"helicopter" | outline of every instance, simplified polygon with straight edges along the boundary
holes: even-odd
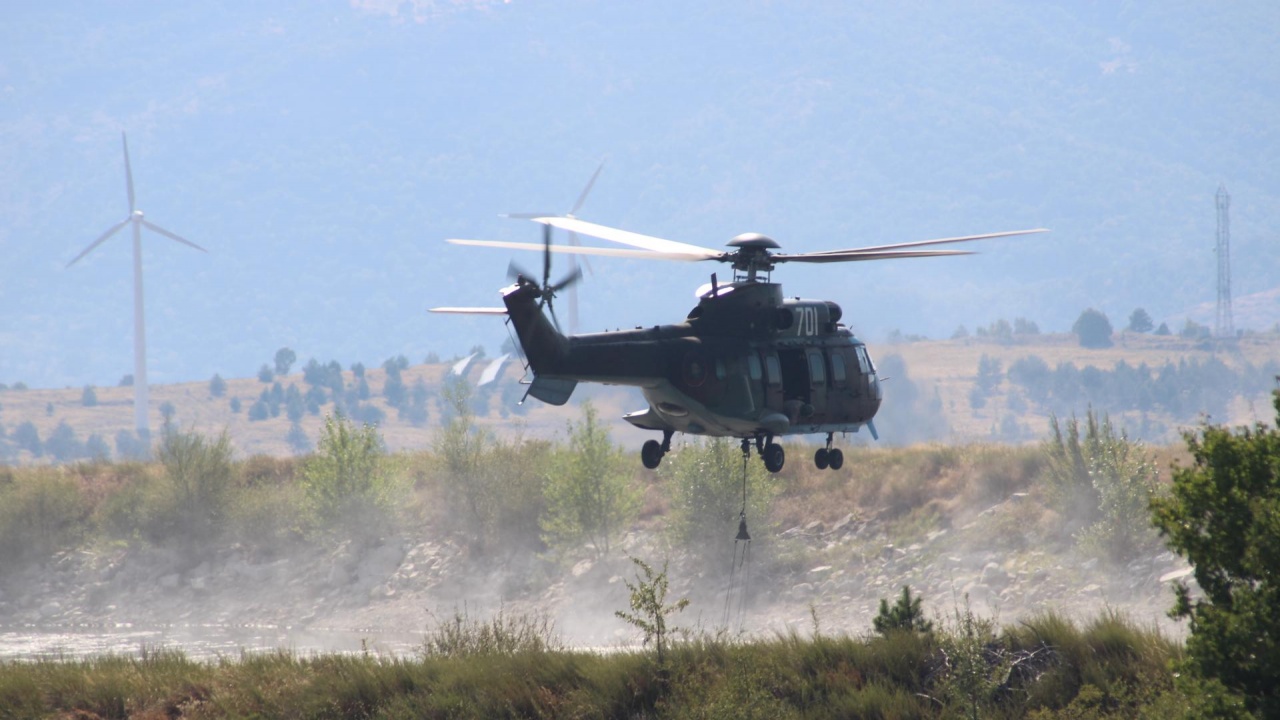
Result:
[[[638,387],[650,406],[622,417],[637,428],[661,433],[662,440],[648,439],[639,452],[644,467],[655,470],[669,451],[674,433],[740,438],[745,458],[753,445],[768,471],[778,473],[786,462],[785,450],[777,439],[789,435],[826,434],[826,443],[812,457],[816,468],[838,470],[845,464],[842,450],[833,446],[835,434],[858,433],[863,427],[878,441],[874,419],[883,399],[882,382],[866,346],[841,321],[844,313],[835,301],[783,297],[782,285],[771,281],[775,266],[785,263],[829,263],[965,255],[973,251],[936,248],[940,245],[1045,232],[1043,228],[982,234],[819,252],[785,254],[773,239],[755,232],[734,236],[721,251],[596,224],[570,215],[528,218],[542,225],[542,243],[455,239],[446,241],[458,245],[542,252],[541,281],[512,262],[509,271],[515,282],[501,290],[503,308],[437,307],[432,312],[504,315],[513,327],[532,378],[526,394],[552,405],[564,405],[580,382]],[[561,332],[552,300],[583,277],[578,266],[558,282],[550,282],[552,254],[724,263],[732,266],[731,280],[722,283],[715,272],[696,292],[697,303],[681,323],[595,333],[566,335]],[[552,244],[552,227],[628,246],[624,248]]]

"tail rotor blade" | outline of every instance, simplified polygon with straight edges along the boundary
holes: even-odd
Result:
[[[122,130],[122,142],[125,166],[126,174],[128,202],[130,215],[135,211],[135,195],[127,144],[127,137]]]
[[[118,223],[110,228],[88,246],[65,266],[68,268],[77,262],[129,223],[131,218],[127,217],[126,219]]]
[[[514,261],[510,261],[507,272],[507,277],[512,280],[522,277],[528,280],[532,280],[536,277],[526,269]]]
[[[147,220],[143,219],[142,224],[153,231],[165,236],[173,240],[203,252],[208,252],[206,249],[169,231],[162,228]]]
[[[550,288],[553,293],[574,285],[582,279],[582,273],[580,269],[574,269],[564,278]]]

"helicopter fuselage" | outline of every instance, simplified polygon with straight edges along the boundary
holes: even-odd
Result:
[[[625,416],[628,422],[647,430],[745,438],[761,438],[794,434],[855,432],[872,421],[883,395],[865,344],[839,323],[840,309],[834,302],[783,298],[780,284],[753,281],[712,288],[681,323],[599,333],[562,336],[539,310],[539,289],[532,283],[519,281],[504,292],[504,302],[534,376],[530,394],[551,404],[564,404],[578,381],[639,387],[650,407]]]

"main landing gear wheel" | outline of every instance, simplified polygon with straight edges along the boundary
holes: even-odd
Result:
[[[770,443],[763,448],[762,456],[766,469],[772,473],[777,473],[783,468],[785,461],[785,452],[780,444]]]
[[[645,467],[652,470],[658,467],[664,455],[661,444],[656,440],[651,439],[642,444],[641,456],[642,462]]]
[[[837,448],[833,448],[827,454],[827,461],[830,469],[835,470],[839,470],[843,465],[844,460],[842,451]]]
[[[839,470],[843,465],[844,460],[842,451],[840,449],[831,447],[834,433],[828,433],[826,447],[817,450],[814,457],[815,466],[820,470],[825,469]]]

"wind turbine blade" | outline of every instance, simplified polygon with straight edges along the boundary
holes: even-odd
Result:
[[[701,250],[697,253],[673,252],[658,252],[618,248],[556,246],[550,246],[550,252],[575,255],[617,257],[656,260],[693,261],[716,259],[720,257],[720,252],[710,256],[707,251]],[[518,242],[462,239],[446,239],[448,243],[460,245],[544,252],[544,247],[540,244]]]
[[[66,265],[67,268],[74,264],[101,244],[129,223],[130,218],[128,216],[126,219],[113,226],[106,231]]]
[[[141,223],[148,228],[173,240],[186,245],[206,253],[206,249],[156,225],[147,220],[143,219]]]
[[[568,234],[569,244],[572,246],[581,246],[581,241],[577,233],[569,230]],[[592,266],[585,256],[583,262],[589,274],[594,275],[594,271]]]
[[[1046,232],[1050,230],[1043,228],[1001,232],[927,240],[867,247],[810,253],[810,255],[859,253],[866,252],[877,252],[924,246],[945,244],[1013,236]]]
[[[721,256],[721,252],[693,245],[650,236],[579,220],[575,218],[555,217],[542,217],[533,221],[580,233],[622,244],[662,253],[672,253],[701,256],[704,260]]]
[[[479,379],[477,386],[483,386],[492,382],[496,379],[502,366],[510,356],[509,354],[503,354],[486,366]]]
[[[457,375],[463,375],[472,359],[476,357],[476,353],[472,353],[458,361],[453,365],[450,371],[450,374]]]
[[[602,161],[592,176],[568,214],[571,216],[576,214],[580,210],[604,166],[604,161]]]
[[[135,195],[127,144],[127,138],[123,130],[122,133],[122,141],[127,183],[127,191],[130,215],[135,211]]]

